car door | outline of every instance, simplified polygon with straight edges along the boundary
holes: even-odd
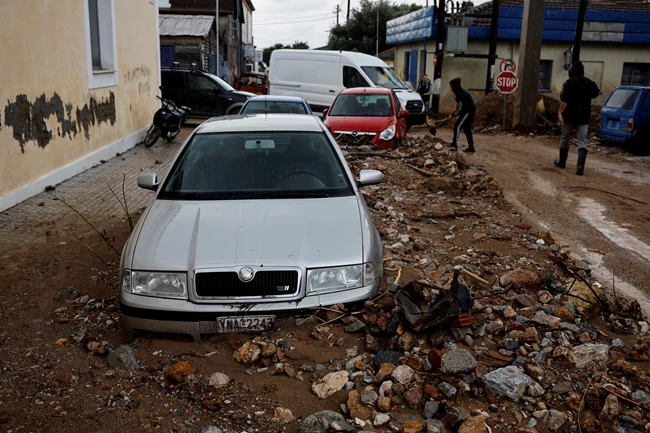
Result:
[[[225,112],[225,108],[221,102],[223,98],[219,97],[224,91],[218,84],[201,73],[191,71],[188,75],[188,93],[190,101],[188,105],[193,111],[193,115],[206,116],[210,116],[221,115]]]
[[[185,75],[182,71],[168,70],[163,70],[161,73],[162,97],[170,100],[179,105],[184,105],[189,106],[188,104],[187,85],[185,81]]]
[[[643,126],[650,127],[650,90],[644,90],[639,102],[637,110],[634,121],[635,129]]]

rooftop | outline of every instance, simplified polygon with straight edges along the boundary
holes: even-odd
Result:
[[[212,27],[215,20],[215,16],[197,15],[188,15],[167,14],[163,15],[159,15],[159,26],[160,36],[198,36],[203,37],[207,35]]]

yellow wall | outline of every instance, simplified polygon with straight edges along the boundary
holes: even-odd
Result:
[[[0,199],[10,193],[18,191],[65,166],[134,134],[148,126],[158,105],[155,97],[159,84],[157,15],[156,2],[152,5],[149,0],[114,0],[117,71],[117,85],[104,88],[90,89],[87,64],[84,0],[0,0],[0,58],[4,60],[0,64]],[[32,105],[22,116],[45,111],[45,128],[51,131],[52,139],[28,140],[23,145],[14,137],[21,132],[9,124],[17,116],[10,111],[17,109],[16,100],[24,97]],[[87,136],[82,123],[77,122],[78,117],[93,120],[87,111],[92,107],[91,98],[100,104],[94,124],[88,124]],[[50,112],[55,94],[59,96],[64,108],[71,110],[57,121],[57,114]],[[42,94],[46,103],[39,109],[37,100]],[[59,136],[63,127],[71,131],[69,135]]]
[[[595,102],[602,103],[616,86],[620,86],[624,63],[650,63],[650,58],[647,47],[641,47],[607,44],[587,44],[582,46],[581,59],[585,66],[585,75],[597,83],[603,93]],[[484,89],[487,69],[487,59],[455,58],[445,57],[443,64],[441,112],[446,113],[452,112],[455,105],[453,96],[449,89],[448,82],[455,77],[461,77],[464,87],[469,89]],[[553,60],[551,80],[551,95],[558,97],[563,84],[568,78],[568,74],[564,67],[564,53],[571,44],[543,43],[541,60]],[[422,58],[423,42],[397,45],[394,70],[405,82],[409,77],[404,75],[405,53],[414,49],[418,49],[418,71],[422,70]],[[517,64],[519,59],[519,42],[500,42],[497,48],[498,59],[496,63],[497,71],[501,59],[513,59]],[[468,46],[468,54],[488,54],[488,41],[469,41]],[[434,68],[431,54],[427,54],[426,71],[433,80]],[[430,52],[435,51],[435,42],[431,41],[426,45]],[[477,102],[484,93],[480,90],[473,92]]]

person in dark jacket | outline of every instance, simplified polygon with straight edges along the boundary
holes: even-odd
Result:
[[[471,94],[461,87],[461,78],[454,78],[449,83],[452,91],[455,95],[455,99],[457,104],[457,110],[448,118],[459,117],[455,123],[453,139],[451,147],[456,149],[461,131],[465,133],[468,143],[468,147],[463,151],[468,152],[475,152],[472,130],[472,124],[476,111],[476,107]]]
[[[428,74],[424,74],[422,78],[417,87],[416,91],[421,97],[423,101],[425,109],[425,115],[428,115],[432,90],[432,84],[427,75]]]
[[[558,118],[562,126],[560,145],[560,154],[559,159],[554,161],[556,167],[565,168],[569,150],[569,140],[573,130],[576,130],[578,148],[577,175],[583,175],[587,154],[587,140],[588,128],[591,115],[591,100],[597,97],[600,91],[597,85],[591,80],[584,76],[584,65],[579,61],[573,63],[569,70],[569,79],[564,83],[560,97],[561,103],[558,114]]]

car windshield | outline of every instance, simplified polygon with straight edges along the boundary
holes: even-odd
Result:
[[[161,189],[158,199],[181,200],[212,200],[296,198],[320,198],[352,195],[353,191],[341,161],[335,152],[332,144],[323,132],[230,132],[232,133],[195,134],[180,154]]]
[[[388,117],[392,116],[392,110],[390,100],[390,96],[386,94],[340,94],[337,98],[327,116],[361,116],[384,117]]]
[[[371,66],[363,66],[362,69],[364,72],[376,86],[394,89],[407,89],[406,85],[402,82],[392,69],[387,67]]]
[[[236,90],[226,82],[220,78],[215,75],[209,73],[205,73],[205,75],[209,76],[212,80],[216,81],[225,91],[231,91]]]
[[[609,108],[622,109],[628,110],[632,109],[636,100],[638,94],[638,90],[634,89],[616,89],[612,94],[605,105],[605,107]]]
[[[249,101],[244,106],[240,114],[276,114],[280,113],[289,114],[307,114],[304,104],[300,102],[274,101]]]

